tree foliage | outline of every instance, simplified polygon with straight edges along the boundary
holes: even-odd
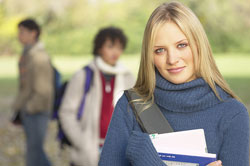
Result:
[[[16,37],[17,33],[17,25],[20,20],[29,17],[35,18],[43,28],[42,39],[45,43],[47,48],[52,55],[61,54],[73,55],[80,54],[90,54],[92,51],[92,42],[95,35],[100,28],[111,25],[122,28],[129,39],[129,43],[125,53],[136,53],[140,52],[143,33],[148,18],[157,5],[166,1],[160,0],[156,1],[148,0],[62,0],[24,0],[20,1],[14,0],[0,0],[0,55],[7,54],[17,54],[20,50],[20,46],[17,41]],[[191,8],[199,18],[207,33],[212,46],[213,50],[217,52],[250,52],[250,16],[250,6],[248,0],[179,0]]]

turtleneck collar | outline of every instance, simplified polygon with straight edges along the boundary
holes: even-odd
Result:
[[[198,78],[192,81],[186,83],[180,84],[174,84],[168,81],[162,77],[158,71],[156,71],[156,84],[155,93],[154,91],[155,102],[160,106],[170,111],[177,112],[191,112],[200,111],[208,108],[221,102],[216,96],[212,90],[206,82],[202,78]],[[218,91],[222,100],[227,100],[229,95],[224,92],[221,88],[217,87],[217,91]]]

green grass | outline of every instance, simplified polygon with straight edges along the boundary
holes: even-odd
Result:
[[[239,54],[235,55],[231,54],[215,55],[216,62],[222,74],[225,78],[231,87],[247,106],[249,110],[250,108],[250,56],[243,55]],[[0,96],[10,95],[14,95],[16,93],[17,85],[17,61],[18,57],[0,57]],[[52,58],[54,64],[63,75],[63,79],[69,79],[74,72],[78,70],[91,61],[92,57],[93,56],[88,55],[84,56],[71,57],[67,56],[56,56]],[[139,54],[135,55],[124,55],[120,58],[126,66],[130,68],[136,77],[139,65]]]
[[[223,76],[228,77],[238,77],[243,78],[241,77],[246,77],[250,78],[250,56],[249,56],[242,54],[219,54],[215,56],[215,58],[216,62]]]
[[[237,95],[242,99],[243,103],[247,106],[249,111],[250,111],[250,85],[249,87],[250,83],[250,77],[225,77],[226,81],[227,81],[231,88],[235,93]]]
[[[1,97],[10,96],[15,94],[17,90],[17,82],[16,78],[0,78],[0,99],[1,101]]]

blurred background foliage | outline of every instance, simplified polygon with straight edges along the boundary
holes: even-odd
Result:
[[[20,52],[21,48],[16,39],[17,31],[17,25],[20,20],[28,17],[35,18],[42,27],[43,32],[41,38],[45,42],[48,52],[52,55],[70,55],[91,54],[93,37],[101,27],[113,25],[122,28],[125,32],[129,39],[128,46],[125,53],[130,54],[140,53],[141,43],[144,30],[148,18],[157,5],[168,1],[164,0],[75,0],[0,0],[0,55],[14,55]],[[204,26],[207,33],[213,49],[216,52],[233,52],[250,53],[250,9],[249,0],[180,0],[194,11]]]

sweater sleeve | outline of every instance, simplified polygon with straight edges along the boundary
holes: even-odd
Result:
[[[247,111],[244,107],[243,111],[242,109],[228,121],[228,125],[224,132],[223,137],[223,143],[219,154],[218,159],[222,160],[223,165],[228,166],[237,166],[235,165],[244,166],[249,166],[249,116]]]
[[[128,102],[125,96],[123,95],[116,105],[108,131],[99,163],[99,166],[142,166],[140,165],[147,166],[161,166],[165,165],[161,160],[158,155],[150,139],[148,134],[144,133],[140,130],[138,125],[136,122],[132,111],[128,105]]]
[[[150,139],[148,134],[136,131],[133,131],[129,139],[127,148],[126,155],[128,159],[133,166],[165,166],[165,165],[161,159],[159,158],[158,154],[153,145]]]
[[[130,133],[132,129],[132,118],[127,109],[128,108],[125,96],[123,95],[116,105],[112,117],[109,127],[108,132],[106,136],[105,141],[101,155],[99,163],[99,166],[130,166],[130,164],[125,155],[126,150],[126,146],[127,146]]]

